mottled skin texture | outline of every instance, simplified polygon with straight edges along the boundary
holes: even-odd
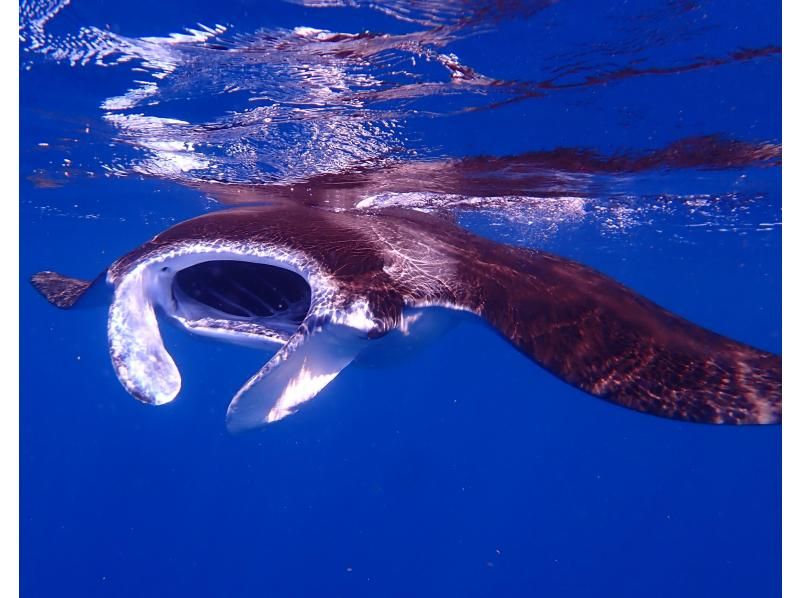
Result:
[[[49,271],[44,271],[36,274],[30,279],[35,288],[44,294],[50,302],[60,308],[65,309],[72,307],[75,303],[88,289],[92,285],[92,281],[85,281],[64,276],[58,273]]]
[[[695,422],[740,424],[780,422],[781,415],[781,358],[726,338],[682,319],[591,268],[548,253],[498,244],[467,232],[438,217],[410,211],[389,209],[378,212],[332,212],[279,202],[270,206],[249,207],[213,213],[176,225],[116,262],[109,270],[109,280],[114,280],[147,256],[186,241],[226,240],[278,247],[303,254],[334,281],[337,288],[335,309],[346,309],[351,301],[366,297],[375,323],[368,336],[377,338],[399,325],[403,307],[442,305],[470,311],[485,319],[517,348],[563,380],[591,394],[645,413]]]

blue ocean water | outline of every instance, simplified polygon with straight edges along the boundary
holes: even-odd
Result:
[[[643,1],[625,3],[341,0],[271,2],[24,0],[21,5],[21,406],[21,582],[24,596],[777,596],[780,591],[780,426],[731,427],[689,424],[636,413],[589,396],[545,372],[479,322],[464,322],[421,352],[382,368],[350,366],[300,413],[259,431],[232,436],[224,427],[227,402],[270,355],[189,335],[165,324],[162,334],[184,377],[181,395],[159,409],[137,403],[118,384],[108,357],[105,309],[55,310],[26,283],[31,274],[46,269],[91,279],[112,261],[177,221],[225,207],[195,187],[206,180],[259,184],[277,194],[293,188],[446,213],[474,232],[505,243],[542,248],[593,266],[693,322],[765,350],[781,353],[780,7],[778,2]],[[489,173],[471,187],[465,173]]]

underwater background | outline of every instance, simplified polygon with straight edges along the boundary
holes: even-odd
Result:
[[[318,197],[321,202],[404,207],[441,213],[496,241],[545,249],[592,266],[695,323],[765,350],[781,352],[781,43],[779,2],[666,0],[605,3],[586,1],[413,0],[185,1],[24,0],[20,5],[21,581],[24,596],[778,596],[780,591],[780,426],[733,427],[689,424],[636,413],[589,396],[540,369],[479,321],[464,322],[421,352],[380,368],[351,366],[296,415],[256,432],[232,435],[225,430],[225,407],[239,388],[269,357],[268,353],[198,338],[165,324],[161,330],[184,378],[179,399],[158,409],[139,404],[119,386],[108,358],[104,308],[57,311],[26,282],[40,269],[91,279],[121,255],[174,223],[225,206],[199,188],[208,181],[260,184],[265,195]]]

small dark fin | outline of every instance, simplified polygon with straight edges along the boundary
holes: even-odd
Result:
[[[77,301],[86,293],[94,282],[85,280],[68,277],[55,272],[47,271],[36,273],[31,278],[31,284],[51,303],[62,309],[68,309],[74,306]]]
[[[504,247],[485,262],[464,268],[480,289],[480,302],[473,308],[509,339],[520,350],[565,381],[593,395],[642,412],[685,421],[726,424],[764,424],[781,422],[781,357],[715,334],[671,313],[610,278],[590,268],[550,254]]]

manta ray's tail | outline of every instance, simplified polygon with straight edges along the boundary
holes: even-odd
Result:
[[[491,276],[473,274],[480,282],[483,300],[476,310],[524,353],[567,382],[591,394],[636,410],[665,417],[696,422],[734,424],[781,422],[781,358],[711,332],[673,314],[615,281],[583,265],[549,254],[505,247],[512,254],[499,256],[495,264],[482,264],[492,269]]]
[[[64,309],[72,308],[103,277],[90,281],[68,277],[52,271],[43,271],[31,276],[31,283],[49,302],[58,307]]]

